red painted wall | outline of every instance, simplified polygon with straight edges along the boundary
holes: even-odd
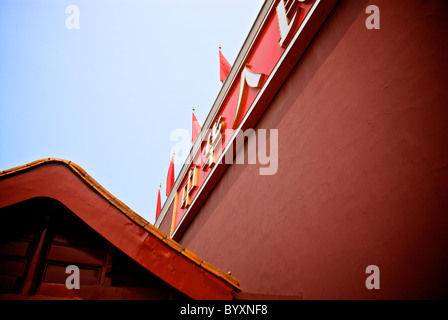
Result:
[[[446,249],[448,241],[448,101],[446,86],[448,79],[447,3],[443,0],[423,1],[377,1],[341,0],[336,7],[256,127],[279,130],[279,169],[275,176],[260,176],[257,165],[233,165],[229,167],[179,242],[206,260],[239,278],[243,291],[275,294],[302,295],[304,299],[438,298],[448,296],[448,253]],[[381,30],[367,30],[365,8],[370,4],[378,5],[381,11]],[[365,269],[369,264],[380,267],[380,290],[367,290]]]
[[[254,72],[264,74],[266,78],[272,73],[275,66],[285,50],[278,43],[281,36],[279,30],[279,24],[277,15],[273,9],[273,14],[269,15],[260,31],[261,36],[255,41],[254,48],[248,55],[244,65],[250,66],[250,70]],[[214,119],[217,120],[221,116],[223,120],[223,135],[222,146],[224,147],[228,144],[228,140],[233,134],[225,135],[224,130],[238,127],[247,112],[260,91],[258,88],[247,87],[247,95],[245,101],[242,105],[241,113],[234,124],[234,117],[236,112],[241,84],[241,79],[238,77],[230,88],[226,98]],[[198,191],[211,172],[211,168],[201,169],[204,163],[201,154],[205,154],[207,144],[204,140],[201,147],[201,152],[195,155],[194,165],[199,166],[198,181],[198,188],[192,191],[190,195],[192,199],[196,198]],[[187,184],[188,178],[188,173],[183,179],[177,191],[179,192],[179,200],[177,204],[177,213],[175,226],[177,227],[184,217],[189,208],[182,208],[182,201],[183,187]],[[291,32],[293,35],[300,26],[310,11],[316,1],[314,0],[300,4],[300,8],[297,19],[300,21]],[[217,152],[217,158],[221,154]]]

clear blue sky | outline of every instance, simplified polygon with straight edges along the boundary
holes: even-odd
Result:
[[[162,183],[162,205],[165,200],[165,184],[172,148],[178,142],[170,140],[171,132],[176,129],[191,130],[191,107],[196,106],[196,118],[203,123],[221,87],[219,79],[218,46],[222,44],[222,52],[229,62],[233,63],[264,1],[260,0],[72,0],[0,0],[0,171],[36,160],[49,157],[68,159],[78,164],[104,187],[149,222],[154,223],[158,185]],[[67,30],[65,23],[69,15],[65,11],[68,5],[77,5],[80,11],[80,30]],[[179,173],[182,164],[176,164],[174,172]]]

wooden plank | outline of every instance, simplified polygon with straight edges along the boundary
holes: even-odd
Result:
[[[70,274],[65,273],[66,269],[68,265],[51,264],[47,264],[45,270],[42,282],[49,283],[56,283],[65,284],[66,281]],[[94,285],[99,284],[99,281],[101,273],[101,267],[95,268],[86,267],[82,266],[78,266],[80,274],[80,285]]]
[[[56,245],[52,244],[50,247],[49,252],[47,256],[47,260],[57,261],[64,262],[68,262],[72,264],[104,265],[106,263],[107,257],[106,253],[103,251],[92,249],[84,248],[80,248],[68,246]]]
[[[26,260],[0,258],[0,274],[2,275],[6,275],[18,277],[22,277],[25,269],[26,264]]]
[[[27,252],[30,242],[28,241],[9,241],[11,242],[0,243],[0,255],[10,255],[24,257],[26,256]]]

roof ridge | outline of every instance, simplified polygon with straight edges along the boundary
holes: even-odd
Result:
[[[168,236],[159,229],[135,212],[108,191],[92,177],[81,167],[72,161],[58,158],[44,158],[23,165],[0,171],[0,178],[22,172],[38,166],[50,163],[57,163],[65,165],[74,172],[88,185],[116,208],[124,214],[132,221],[153,235],[167,245],[180,253],[199,266],[204,268],[216,276],[224,280],[240,291],[240,280],[223,271],[217,267],[208,263],[196,255]]]

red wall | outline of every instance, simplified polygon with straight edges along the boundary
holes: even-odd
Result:
[[[232,165],[225,173],[179,242],[202,258],[239,278],[243,291],[274,294],[301,295],[306,299],[383,298],[423,298],[448,297],[448,251],[448,125],[447,71],[448,43],[446,34],[448,5],[445,1],[377,1],[341,0],[336,7],[256,127],[279,130],[279,169],[275,176],[260,176],[257,165]],[[381,30],[367,30],[365,8],[370,4],[378,5],[381,11]],[[365,269],[369,264],[380,267],[380,290],[367,290]]]

